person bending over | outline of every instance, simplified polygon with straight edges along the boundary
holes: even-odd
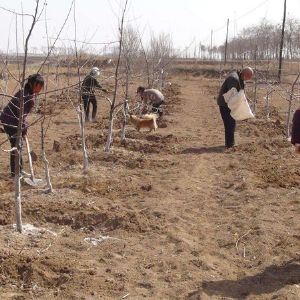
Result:
[[[233,88],[234,88],[238,91],[245,88],[245,81],[250,80],[253,76],[254,73],[251,67],[247,67],[240,71],[234,71],[229,74],[223,83],[220,89],[219,94],[217,98],[217,103],[219,106],[220,113],[224,124],[225,134],[225,151],[232,149],[235,145],[235,141],[234,134],[235,134],[236,122],[230,114],[231,111],[226,103],[223,95]]]
[[[147,113],[147,106],[151,106],[152,107],[151,111],[155,113],[159,112],[158,108],[165,102],[164,96],[163,95],[159,90],[155,89],[146,89],[145,87],[139,86],[137,89],[137,93],[140,97],[142,101],[142,111],[143,113]]]
[[[11,148],[15,148],[17,145],[17,130],[20,114],[20,104],[22,97],[23,90],[19,90],[4,108],[0,116],[0,121],[3,126],[4,130],[8,136],[11,146]],[[26,119],[28,115],[31,111],[34,106],[36,99],[36,95],[43,89],[44,85],[44,81],[43,77],[39,74],[33,74],[28,77],[24,87],[24,112],[22,122],[22,137],[24,138],[27,133],[28,124],[26,123]],[[11,176],[14,177],[15,175],[15,157],[16,153],[15,150],[10,152],[10,164]],[[21,175],[27,175],[23,170],[23,162],[21,156],[20,161]]]

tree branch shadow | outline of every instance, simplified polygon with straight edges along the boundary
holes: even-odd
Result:
[[[213,153],[220,153],[224,152],[224,146],[214,146],[210,147],[193,147],[187,148],[181,151],[181,154],[196,154]]]
[[[78,121],[73,121],[61,120],[59,121],[54,121],[53,123],[57,125],[66,124],[67,125],[78,124]]]
[[[287,285],[300,283],[300,264],[292,261],[290,261],[281,266],[277,266],[273,265],[267,268],[261,273],[252,276],[248,276],[238,280],[205,281],[202,284],[202,291],[211,296],[214,295],[219,295],[223,297],[230,297],[236,299],[243,299],[250,295],[268,294],[276,291]],[[199,295],[200,291],[197,292],[191,292],[188,299],[196,299],[195,296]]]

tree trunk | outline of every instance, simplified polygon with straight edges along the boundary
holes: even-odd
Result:
[[[82,141],[83,160],[83,171],[86,172],[88,168],[88,157],[87,153],[85,137],[85,134],[84,121],[85,123],[84,116],[85,118],[83,106],[84,105],[80,104],[77,110],[79,122],[81,139]]]
[[[283,21],[282,26],[281,39],[280,43],[279,60],[278,77],[278,82],[282,81],[281,80],[282,66],[282,59],[283,59],[282,55],[283,51],[284,37],[285,21],[286,17],[286,0],[284,0],[284,8]]]
[[[112,142],[113,125],[113,108],[111,108],[111,110],[109,122],[108,134],[105,150],[105,152],[109,152],[110,150],[110,149]]]
[[[47,184],[47,193],[51,193],[53,192],[53,188],[52,186],[50,174],[49,167],[49,163],[46,157],[44,142],[45,134],[44,136],[43,121],[41,124],[41,139],[42,155],[42,159],[44,163],[45,171],[46,180]]]

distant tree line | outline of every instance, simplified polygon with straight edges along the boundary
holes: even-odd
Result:
[[[235,37],[228,41],[227,56],[228,59],[236,60],[243,59],[252,60],[256,58],[262,60],[270,60],[279,58],[279,49],[281,33],[281,24],[274,24],[263,18],[259,24],[245,28]],[[295,60],[300,58],[300,20],[293,18],[288,18],[286,22],[285,31],[283,54],[284,59]],[[198,57],[204,59],[223,59],[225,51],[225,42],[221,45],[212,47],[199,44]]]
[[[138,67],[140,68],[146,64],[148,75],[156,73],[151,80],[152,82],[160,71],[165,68],[174,57],[191,58],[198,58],[204,60],[223,60],[225,53],[225,31],[224,34],[224,43],[218,46],[213,44],[195,43],[183,49],[175,49],[171,35],[163,33],[156,35],[152,34],[149,40],[145,41],[137,29],[129,26],[124,29],[123,49],[128,60],[129,59],[139,60]],[[259,60],[277,60],[279,57],[279,52],[281,33],[281,23],[273,23],[264,18],[256,25],[244,28],[239,34],[228,41],[227,52],[227,60],[254,60],[255,56]],[[300,20],[291,17],[286,20],[285,29],[283,54],[284,60],[296,60],[300,59]],[[87,46],[79,50],[79,56],[93,55],[114,56],[116,52],[117,46],[108,44],[97,50],[89,51]],[[54,56],[64,56],[68,57],[74,55],[74,49],[71,47],[57,47],[53,51]],[[47,53],[46,48],[42,47],[40,53]],[[37,52],[37,49],[32,49],[33,54]]]
[[[238,35],[230,39],[229,38],[227,49],[227,59],[232,60],[254,60],[256,58],[260,60],[271,60],[279,58],[279,53],[282,23],[278,23],[274,24],[264,18],[258,25],[256,25],[244,28]],[[296,60],[300,59],[300,19],[288,18],[286,21],[285,28],[283,55],[285,60]],[[189,48],[182,52],[178,51],[180,57],[185,58],[198,58],[204,60],[223,60],[225,53],[225,32],[224,34],[224,43],[220,45],[205,44],[200,42],[198,44],[194,44],[193,49]]]

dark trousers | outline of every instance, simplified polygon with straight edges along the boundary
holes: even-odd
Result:
[[[94,119],[96,117],[97,109],[97,101],[95,95],[83,95],[82,97],[85,113],[86,119],[90,118],[89,117],[90,108],[90,104],[92,104],[92,118]]]
[[[152,112],[154,113],[158,113],[159,115],[160,118],[163,114],[163,112],[161,108],[160,107],[162,103],[163,105],[164,101],[160,101],[162,102],[159,102],[152,104]]]
[[[4,124],[4,130],[8,136],[12,148],[16,147],[17,143],[17,137],[16,139],[17,133],[17,129],[12,127],[6,126]],[[16,150],[10,152],[10,163],[11,175],[14,176],[15,174],[15,162]],[[20,155],[20,168],[22,171],[23,162],[21,154]]]
[[[231,112],[229,108],[226,106],[219,106],[220,111],[224,125],[225,131],[225,147],[228,148],[233,147],[235,144],[234,136],[236,125],[236,121],[231,117],[230,112]]]
[[[159,101],[161,102],[157,102],[153,104],[152,103],[152,107],[156,108],[157,109],[165,102],[163,101]]]

